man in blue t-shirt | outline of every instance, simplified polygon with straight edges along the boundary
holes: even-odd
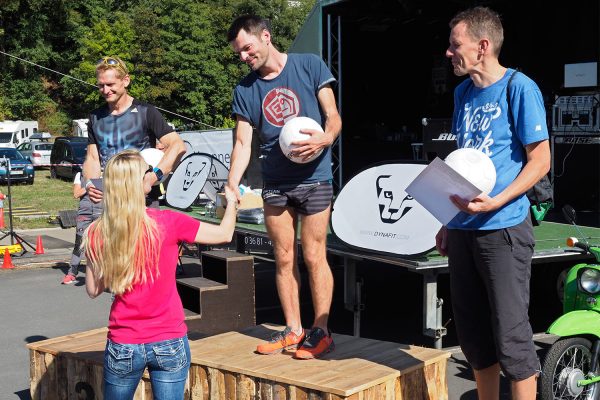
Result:
[[[480,195],[469,201],[454,195],[451,200],[462,211],[435,236],[438,252],[449,257],[452,303],[459,343],[474,371],[479,399],[498,399],[500,368],[511,382],[512,399],[535,399],[539,367],[528,317],[530,268],[535,241],[525,192],[543,177],[550,169],[550,155],[544,105],[540,91],[535,83],[522,73],[503,67],[498,60],[503,40],[503,28],[498,14],[486,7],[476,7],[457,14],[451,21],[450,45],[445,54],[450,59],[456,76],[470,76],[456,88],[454,97],[453,132],[457,135],[458,146],[478,149],[490,157],[496,169],[497,181],[491,193]]]
[[[331,84],[336,81],[321,59],[312,54],[288,54],[280,52],[274,47],[267,21],[257,16],[245,15],[235,19],[228,32],[228,41],[237,55],[253,70],[234,88],[233,115],[236,120],[234,148],[232,152],[228,186],[239,196],[238,186],[250,159],[253,128],[260,134],[265,224],[274,248],[276,263],[276,283],[287,327],[273,336],[271,341],[258,346],[257,351],[262,354],[275,354],[287,349],[296,348],[295,357],[300,359],[315,358],[333,350],[334,344],[327,326],[333,291],[333,277],[326,258],[326,234],[331,211],[332,187],[331,154],[330,147],[341,130],[341,122]],[[292,143],[300,146],[291,153],[306,160],[323,151],[314,160],[304,163],[294,163],[283,154],[278,142],[281,129],[288,120],[300,116],[309,117],[324,126],[324,132],[312,129],[300,129],[310,135],[309,139]],[[305,335],[300,316],[299,295],[300,280],[297,263],[296,244],[298,220],[301,220],[301,238],[304,260],[308,271],[315,317],[310,331]]]

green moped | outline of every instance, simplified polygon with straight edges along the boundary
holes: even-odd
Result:
[[[568,246],[577,248],[595,257],[597,263],[580,263],[571,268],[567,274],[564,289],[563,315],[552,323],[547,332],[560,337],[550,348],[543,361],[539,392],[541,400],[552,400],[583,399],[587,400],[600,399],[600,336],[600,247],[580,242],[575,238],[570,238],[566,241]],[[562,209],[566,219],[577,227],[575,211],[568,205]]]

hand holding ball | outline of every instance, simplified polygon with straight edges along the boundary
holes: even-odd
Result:
[[[461,148],[450,153],[445,160],[446,164],[457,172],[485,194],[489,194],[494,187],[496,180],[496,172],[494,164],[488,156],[481,151],[471,148]]]
[[[299,131],[302,129],[310,129],[317,130],[321,132],[324,132],[319,123],[312,119],[307,117],[295,117],[295,118],[288,120],[284,125],[280,133],[279,142],[282,152],[287,158],[296,163],[307,163],[314,160],[316,158],[322,153],[323,149],[321,149],[308,159],[305,160],[304,157],[299,157],[292,154],[293,150],[300,146],[290,144],[294,142],[310,139],[311,135],[302,133]]]
[[[146,148],[139,153],[144,159],[149,166],[153,167],[157,167],[159,163],[164,155],[164,152],[158,149],[154,148]],[[164,176],[159,180],[153,184],[157,185],[161,183],[165,180],[166,176]]]

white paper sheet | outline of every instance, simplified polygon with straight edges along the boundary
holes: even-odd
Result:
[[[457,215],[461,211],[450,201],[450,196],[454,195],[458,195],[462,198],[471,200],[482,193],[479,189],[468,181],[439,158],[435,158],[406,188],[406,192],[414,198],[440,222],[445,225]]]

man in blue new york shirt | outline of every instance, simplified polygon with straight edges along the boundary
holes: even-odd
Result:
[[[498,14],[486,7],[476,7],[457,14],[451,21],[450,45],[445,54],[451,60],[455,75],[469,77],[456,88],[454,96],[453,133],[457,135],[458,148],[469,147],[482,151],[491,158],[497,173],[496,185],[488,195],[482,194],[470,201],[453,195],[452,200],[461,211],[435,238],[438,252],[449,257],[452,303],[459,343],[474,371],[479,399],[499,399],[499,370],[511,381],[512,399],[535,399],[539,362],[536,355],[528,315],[531,260],[535,243],[526,192],[547,173],[550,167],[550,155],[544,107],[540,91],[535,83],[523,74],[502,66],[498,59],[503,41],[503,28]]]

